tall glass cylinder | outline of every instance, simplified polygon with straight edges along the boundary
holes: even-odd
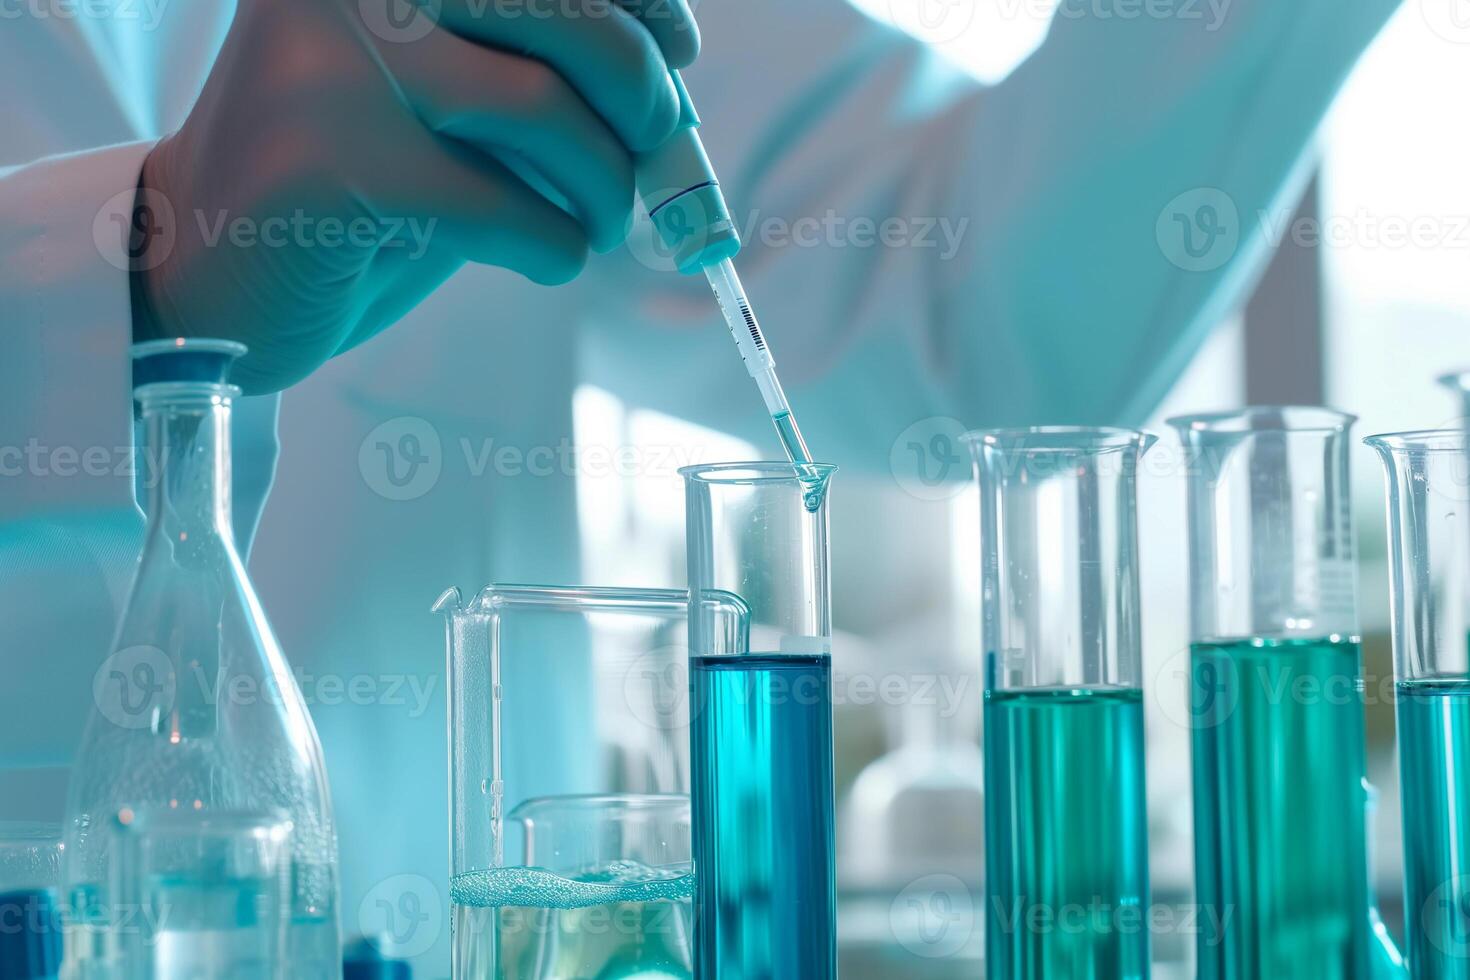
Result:
[[[1350,980],[1369,977],[1370,912],[1362,790],[1365,756],[1354,537],[1351,520],[1347,447],[1353,417],[1321,408],[1249,408],[1243,412],[1172,419],[1186,450],[1192,622],[1189,685],[1194,778],[1198,975],[1201,979]]]
[[[1133,980],[1149,976],[1149,898],[1136,507],[1136,466],[1154,437],[1132,430],[1046,428],[972,433],[968,438],[980,487],[981,517],[984,706],[987,975],[1015,980],[1087,977]]]
[[[827,493],[812,494],[813,476],[825,482],[833,469],[780,463],[735,463],[685,469],[690,603],[692,816],[696,883],[695,923],[696,975],[706,980],[829,980],[836,976],[834,817]],[[732,603],[748,609],[748,629],[732,633],[713,611]]]
[[[1470,439],[1462,429],[1375,436],[1365,441],[1378,451],[1386,469],[1399,752],[1405,856],[1407,957],[1414,980],[1470,977],[1470,769],[1470,621]]]

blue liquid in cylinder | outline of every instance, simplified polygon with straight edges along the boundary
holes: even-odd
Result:
[[[1407,942],[1405,951],[1414,980],[1470,977],[1470,680],[1404,682],[1397,685],[1397,711],[1401,774],[1406,887],[1405,906]]]
[[[1148,876],[1142,692],[1133,688],[1049,688],[987,692],[984,711],[985,753],[987,976],[1015,980],[1140,980],[1149,976]]]
[[[1199,980],[1269,977],[1275,980],[1361,980],[1369,975],[1371,928],[1362,783],[1365,767],[1359,644],[1348,638],[1251,638],[1193,645],[1190,683],[1197,893],[1200,910],[1197,944]]]
[[[703,980],[829,980],[836,977],[834,804],[830,656],[822,655],[749,654],[738,656],[694,657],[691,663],[692,817],[696,883],[695,910],[695,975]]]

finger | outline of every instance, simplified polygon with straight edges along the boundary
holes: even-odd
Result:
[[[634,195],[633,161],[631,155],[605,123],[561,76],[542,62],[490,49],[443,31],[435,31],[420,44],[398,46],[388,61],[418,115],[436,132],[465,142],[487,153],[510,151],[549,183],[583,225],[594,249],[605,252],[622,244],[630,227]],[[512,157],[500,161],[513,169]]]
[[[697,58],[701,45],[701,38],[697,24],[687,0],[618,0],[619,5],[637,17],[655,38],[670,68],[685,68]]]
[[[401,156],[397,164],[373,175],[368,204],[378,213],[422,215],[423,224],[413,232],[418,246],[436,249],[446,245],[466,260],[515,270],[535,282],[548,285],[565,283],[578,276],[588,258],[588,240],[579,221],[546,199],[496,161],[452,142],[425,139],[425,146]]]
[[[637,18],[613,0],[522,0],[512,5],[485,4],[479,0],[444,0],[440,23],[465,38],[545,62],[563,76],[631,151],[646,151],[664,143],[678,121],[679,107],[666,59],[652,33]]]

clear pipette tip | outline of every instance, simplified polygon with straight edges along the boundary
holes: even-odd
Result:
[[[816,467],[776,373],[773,359],[732,261],[726,259],[706,267],[705,271],[749,372],[757,384],[785,453],[802,475],[805,504],[809,510],[816,511],[823,501],[828,475]]]

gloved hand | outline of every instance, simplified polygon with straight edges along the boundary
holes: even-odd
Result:
[[[549,285],[576,277],[590,248],[605,252],[622,243],[630,227],[634,193],[632,154],[659,146],[677,124],[678,102],[668,72],[693,60],[700,42],[687,0],[240,0],[235,21],[198,101],[180,130],[157,145],[144,166],[133,235],[134,338],[203,335],[239,340],[251,348],[234,375],[249,394],[280,390],[399,319],[466,261],[502,266]]]

